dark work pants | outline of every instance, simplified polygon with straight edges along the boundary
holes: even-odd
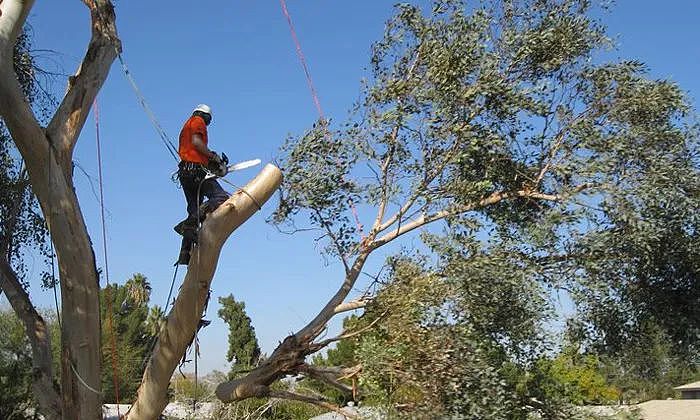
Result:
[[[195,230],[205,214],[214,210],[219,207],[222,203],[228,199],[230,195],[222,188],[215,178],[205,179],[206,173],[200,165],[185,162],[181,162],[179,166],[178,176],[187,202],[187,210],[188,216],[185,222],[188,227],[183,235],[180,254],[177,264],[188,264],[190,256],[190,250],[193,244],[196,240],[196,235]],[[200,210],[200,206],[203,202],[204,196],[208,199],[206,209]]]
[[[189,164],[182,162],[178,173],[180,182],[187,202],[187,208],[188,218],[196,223],[197,219],[204,216],[199,210],[200,205],[204,202],[204,197],[208,198],[207,205],[207,212],[214,210],[231,196],[222,188],[215,178],[205,179],[206,173],[201,167]]]

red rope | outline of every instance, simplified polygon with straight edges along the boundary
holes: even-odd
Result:
[[[280,0],[282,10],[287,20],[293,40],[295,44],[296,52],[299,58],[303,68],[315,106],[321,119],[325,119],[316,90],[313,83],[302,49],[292,22],[291,17],[288,11],[285,0]]]
[[[292,38],[294,42],[297,55],[299,58],[305,74],[312,98],[321,120],[325,121],[324,114],[315,88],[299,41],[290,15],[285,0],[280,0],[281,7],[289,26]],[[358,233],[364,242],[363,228],[359,218],[359,215],[353,201],[349,197],[348,201],[357,226],[356,227]]]
[[[109,276],[106,231],[104,197],[101,149],[99,123],[99,107],[96,97],[93,103],[93,105],[96,133],[99,184],[101,213],[102,233],[106,286],[107,314],[107,322],[111,337],[112,357],[112,373],[117,409],[118,418],[121,418],[119,404],[119,380],[117,367],[118,361],[115,332],[113,324],[113,306]]]

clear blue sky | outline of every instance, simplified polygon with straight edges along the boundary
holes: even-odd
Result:
[[[197,103],[206,102],[213,108],[214,120],[209,129],[211,147],[237,161],[259,157],[265,162],[273,159],[288,133],[301,133],[317,116],[278,1],[185,2],[181,1],[116,1],[117,25],[127,63],[147,99],[169,136],[175,140],[182,123]],[[166,152],[116,62],[99,97],[101,133],[103,148],[110,274],[111,280],[122,283],[136,271],[145,274],[153,285],[152,302],[163,306],[172,275],[172,265],[179,248],[179,239],[171,227],[185,216],[183,192],[169,180],[176,164]],[[231,293],[245,302],[264,353],[271,353],[277,342],[309,321],[337,288],[343,271],[339,264],[326,265],[310,235],[287,236],[264,222],[276,205],[274,199],[230,238],[222,253],[212,288],[212,300],[206,317],[214,322],[200,334],[202,358],[199,371],[226,370],[227,328],[216,315],[217,297]],[[359,93],[359,82],[365,73],[371,43],[381,37],[385,20],[391,15],[394,1],[366,0],[335,2],[315,0],[288,0],[288,4],[326,115],[342,121]],[[699,3],[682,0],[619,1],[603,19],[618,42],[618,50],[606,54],[606,58],[636,58],[648,63],[654,77],[673,79],[689,92],[696,106],[700,88]],[[79,0],[37,2],[30,17],[35,33],[35,48],[58,51],[57,61],[66,73],[72,73],[84,52],[90,32],[87,9]],[[85,176],[76,170],[77,187],[100,267],[103,263],[98,203]],[[94,122],[91,118],[79,139],[75,159],[94,179],[97,175]],[[33,286],[32,293],[39,307],[53,307],[52,293]],[[256,169],[234,173],[228,178],[240,186],[256,173]],[[63,93],[64,79],[52,86],[58,97]],[[372,268],[381,262],[386,254],[374,256]],[[41,269],[37,263],[33,272],[36,277]],[[176,289],[185,271],[180,270]]]

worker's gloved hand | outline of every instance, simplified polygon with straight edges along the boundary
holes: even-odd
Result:
[[[228,159],[222,159],[217,153],[213,152],[213,156],[209,159],[208,168],[211,172],[220,177],[222,177],[226,175],[228,171],[227,164]]]
[[[213,162],[217,164],[221,163],[221,158],[216,152],[212,152],[212,156],[209,159],[210,162]]]

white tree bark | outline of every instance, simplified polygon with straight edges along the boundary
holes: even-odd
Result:
[[[103,83],[120,46],[115,30],[113,8],[109,0],[96,0],[88,2],[91,11],[93,32],[86,54],[76,74],[71,77],[67,92],[47,131],[39,125],[23,95],[13,69],[13,47],[34,1],[4,0],[0,4],[0,113],[25,161],[33,190],[37,197],[50,230],[58,259],[61,284],[62,314],[61,348],[61,379],[62,414],[64,419],[98,419],[102,417],[99,297],[99,279],[91,243],[72,183],[72,151],[96,95]]]
[[[281,172],[275,166],[268,164],[258,176],[231,197],[214,212],[207,217],[200,230],[198,244],[194,247],[185,278],[175,303],[167,317],[167,324],[161,329],[157,343],[148,364],[135,402],[127,414],[127,420],[156,419],[168,403],[167,392],[170,379],[195,334],[216,268],[220,252],[226,240],[233,231],[253,215],[263,203],[267,201],[278,187],[282,179]]]

